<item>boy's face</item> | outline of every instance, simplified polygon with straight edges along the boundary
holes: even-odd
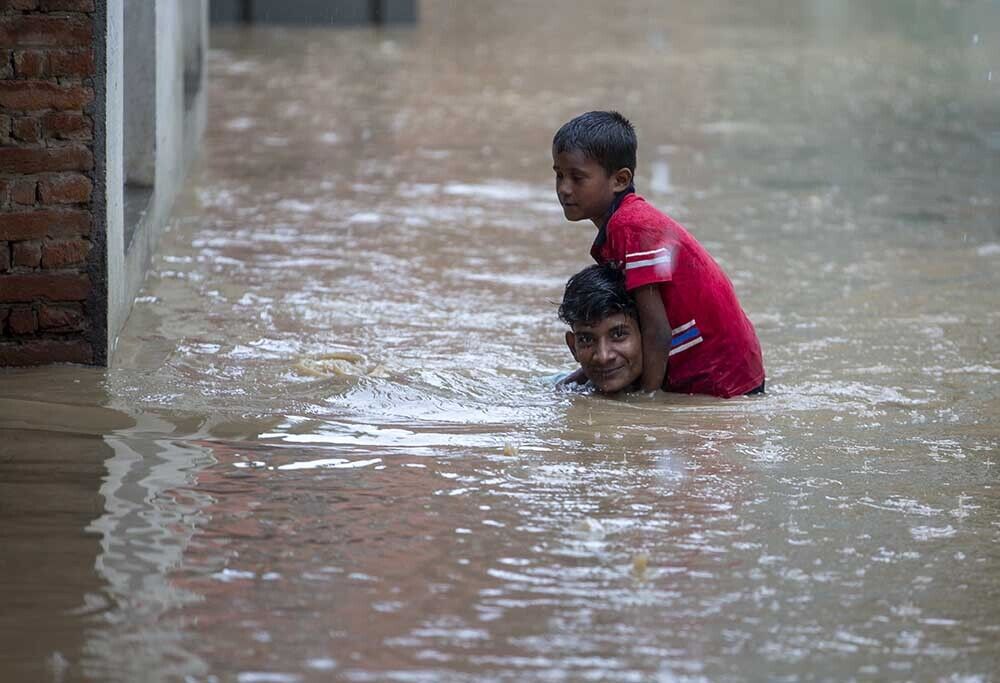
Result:
[[[640,378],[642,373],[642,346],[640,330],[636,319],[624,314],[615,314],[601,320],[573,325],[572,331],[566,333],[566,341],[574,357],[580,364],[587,378],[603,393],[614,393],[628,388]]]
[[[615,193],[627,188],[631,180],[631,172],[625,168],[610,176],[600,164],[584,155],[580,150],[568,150],[557,153],[553,148],[553,167],[556,177],[556,187],[557,195],[567,220],[574,221],[589,219],[599,224],[603,220],[615,197]]]

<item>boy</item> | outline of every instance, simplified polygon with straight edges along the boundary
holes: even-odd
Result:
[[[618,112],[593,111],[574,118],[555,134],[552,149],[557,195],[568,221],[591,220],[599,230],[590,253],[599,264],[611,264],[625,272],[625,287],[635,299],[642,339],[642,390],[706,394],[727,398],[743,394],[764,392],[764,374],[760,346],[752,325],[741,308],[728,278],[705,249],[677,222],[655,209],[634,191],[633,180],[636,163],[636,135],[631,123]],[[566,381],[579,381],[583,375],[582,369]]]
[[[642,344],[635,303],[625,290],[625,277],[621,271],[609,265],[591,265],[573,276],[567,283],[558,313],[561,320],[572,328],[566,334],[566,342],[573,356],[580,364],[582,373],[600,392],[609,394],[635,389],[642,372]]]

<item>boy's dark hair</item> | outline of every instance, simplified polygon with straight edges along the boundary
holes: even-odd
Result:
[[[615,111],[591,111],[576,117],[565,124],[558,130],[553,139],[553,149],[555,153],[579,150],[588,158],[599,163],[610,176],[621,168],[627,168],[635,174],[637,140],[634,126],[621,114]]]
[[[623,314],[638,319],[636,306],[625,287],[624,272],[610,265],[591,265],[574,275],[568,280],[558,312],[559,318],[570,326],[580,323],[588,323],[600,321],[612,315]]]

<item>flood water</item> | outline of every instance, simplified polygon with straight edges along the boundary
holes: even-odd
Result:
[[[835,680],[984,682],[995,679],[1000,661],[1000,6],[991,2],[629,2],[427,2],[415,29],[213,28],[210,62],[210,123],[204,146],[109,369],[60,367],[0,372],[0,678],[13,681],[650,681]],[[727,401],[685,396],[616,399],[554,390],[544,377],[572,367],[554,307],[567,277],[587,264],[593,225],[566,223],[555,198],[548,145],[557,126],[574,115],[595,108],[622,109],[639,131],[638,191],[687,225],[726,268],[763,341],[768,395]],[[355,375],[309,375],[308,361],[336,353],[364,354]]]

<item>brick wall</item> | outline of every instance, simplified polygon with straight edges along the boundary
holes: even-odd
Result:
[[[61,362],[94,363],[95,357],[93,344],[96,322],[94,293],[90,274],[99,259],[91,237],[94,226],[94,154],[95,0],[0,0],[0,366]]]

